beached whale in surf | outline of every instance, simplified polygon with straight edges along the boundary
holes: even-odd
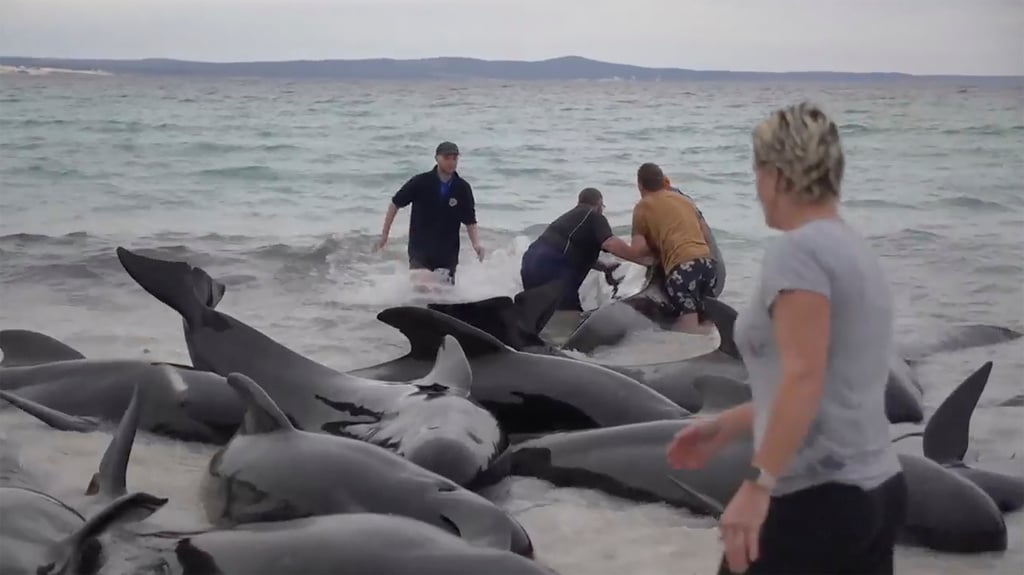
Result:
[[[474,373],[473,397],[497,417],[505,431],[511,435],[543,433],[560,430],[585,429],[643,421],[680,418],[690,413],[666,397],[628,377],[604,367],[570,358],[516,351],[490,335],[449,315],[423,307],[402,306],[385,309],[376,316],[379,320],[398,329],[410,342],[410,351],[404,356],[375,365],[353,370],[347,373],[359,376],[392,379],[415,377],[424,371],[438,352],[438,342],[447,337],[455,337],[467,351]]]
[[[648,364],[603,366],[629,377],[658,392],[691,412],[719,410],[750,400],[750,392],[746,384],[747,372],[733,338],[736,310],[719,300],[708,298],[706,316],[715,325],[720,339],[718,348],[703,354],[679,360]],[[525,352],[567,357],[563,348],[549,344],[539,334],[552,314],[560,293],[560,282],[556,280],[533,289],[520,292],[512,298],[501,296],[473,302],[453,303],[430,303],[426,307],[446,314],[479,328],[511,347]],[[918,422],[923,418],[922,390],[904,362],[894,357],[890,367],[890,376],[886,391],[886,412],[891,423]]]
[[[185,337],[194,366],[225,376],[238,371],[258,381],[298,429],[364,440],[389,449],[462,485],[470,483],[508,443],[494,416],[469,398],[473,374],[457,339],[445,338],[431,367],[413,378],[386,382],[341,373],[301,355],[233,317],[209,307],[211,286],[194,283],[209,281],[209,275],[185,263],[145,257],[118,246],[117,255],[124,269],[144,290],[179,313],[184,320]]]
[[[422,574],[477,575],[489,573],[505,575],[555,575],[554,571],[533,560],[511,552],[474,545],[446,531],[424,522],[399,515],[368,513],[353,513],[309,517],[301,519],[239,525],[231,529],[210,531],[181,539],[176,543],[170,573],[232,573],[254,575],[416,575]]]
[[[505,433],[518,434],[589,428],[687,416],[687,411],[667,398],[610,369],[569,358],[520,353],[482,331],[437,311],[408,306],[390,308],[378,313],[377,318],[401,331],[410,342],[411,352],[399,358],[348,372],[345,376],[291,352],[250,327],[197,301],[219,302],[224,292],[223,287],[189,286],[194,281],[212,281],[209,275],[181,262],[172,262],[141,256],[118,247],[118,256],[128,272],[151,294],[179,311],[185,319],[185,334],[194,366],[224,374],[234,369],[255,378],[286,411],[297,409],[296,418],[303,412],[296,405],[306,405],[309,395],[296,392],[314,381],[330,382],[347,376],[358,382],[399,382],[425,379],[441,359],[444,341],[454,337],[468,359],[473,381],[468,396],[493,413]],[[433,412],[443,419],[445,406]],[[301,419],[298,426],[310,430]],[[219,294],[210,300],[209,293]]]
[[[20,407],[57,429],[71,431],[94,431],[102,422],[113,423],[123,416],[136,384],[142,385],[147,391],[140,418],[140,429],[181,440],[218,444],[226,442],[240,423],[243,410],[238,398],[226,384],[223,376],[174,363],[129,359],[89,359],[73,348],[45,334],[23,329],[0,330],[0,351],[4,352],[0,366],[0,398]],[[0,410],[7,406],[0,400]]]
[[[702,417],[698,415],[687,420],[644,423],[603,429],[551,434],[512,446],[497,461],[481,485],[487,485],[509,475],[537,477],[559,486],[597,489],[613,495],[643,502],[663,502],[702,514],[720,513],[742,482],[753,453],[752,439],[739,439],[724,448],[700,470],[672,469],[666,461],[666,449],[674,435],[683,427]],[[900,452],[899,456],[908,486],[908,516],[901,538],[905,542],[944,551],[968,553],[1005,550],[1007,545],[1006,525],[999,508],[983,485],[974,483],[971,478],[920,455]],[[925,429],[926,443],[962,442],[962,409],[944,411],[940,409]],[[976,388],[988,378],[992,363],[987,363],[964,380],[960,388]],[[964,400],[954,392],[946,401],[956,404]]]
[[[229,527],[244,523],[292,520],[310,516],[364,512],[402,515],[434,525],[477,545],[532,556],[532,544],[527,533],[511,516],[483,497],[382,447],[364,441],[298,430],[255,380],[233,372],[228,377],[229,384],[247,404],[247,412],[236,436],[213,456],[201,486],[201,500],[209,522],[218,527]]]

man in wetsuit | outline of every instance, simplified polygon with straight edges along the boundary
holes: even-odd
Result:
[[[374,249],[379,250],[386,245],[394,218],[399,208],[412,204],[409,227],[408,253],[410,270],[425,270],[431,272],[438,269],[447,269],[447,282],[454,284],[460,249],[460,226],[465,225],[473,248],[480,260],[484,258],[484,250],[479,241],[473,192],[469,182],[459,176],[456,170],[460,151],[455,143],[445,141],[438,145],[435,151],[436,166],[428,171],[413,176],[395,193],[387,209],[380,239]]]
[[[524,253],[521,264],[521,277],[524,290],[535,288],[559,278],[564,280],[564,291],[557,310],[583,311],[579,296],[579,288],[591,269],[604,272],[606,281],[614,287],[621,281],[611,274],[620,264],[604,264],[597,259],[602,250],[620,256],[628,246],[624,241],[612,234],[611,228],[603,212],[604,207],[602,193],[594,188],[586,188],[579,193],[577,205],[555,219]]]

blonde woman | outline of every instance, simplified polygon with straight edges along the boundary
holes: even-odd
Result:
[[[668,460],[675,467],[700,468],[722,445],[752,430],[755,450],[746,478],[720,518],[720,530],[725,549],[720,573],[893,573],[893,542],[905,518],[907,492],[899,462],[890,442],[884,400],[893,327],[893,299],[878,259],[864,239],[839,214],[838,205],[845,160],[836,126],[816,105],[803,103],[778,110],[753,129],[753,152],[757,194],[768,226],[784,233],[767,248],[752,299],[738,317],[735,338],[749,372],[752,401],[681,431],[669,446]]]

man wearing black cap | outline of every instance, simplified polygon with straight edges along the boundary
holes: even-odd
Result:
[[[435,152],[436,165],[433,169],[413,176],[395,193],[387,209],[380,240],[376,247],[377,251],[386,245],[394,218],[399,208],[412,204],[409,229],[408,255],[410,270],[429,270],[446,269],[448,273],[448,282],[454,284],[460,249],[460,226],[465,225],[473,248],[482,262],[484,253],[478,237],[474,198],[470,184],[459,176],[456,170],[460,150],[454,143],[446,141],[438,145]]]

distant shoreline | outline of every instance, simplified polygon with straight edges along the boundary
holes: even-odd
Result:
[[[490,60],[450,57],[415,59],[303,60],[235,62],[206,62],[166,59],[137,59],[133,60],[14,57],[0,56],[0,73],[14,73],[8,69],[39,70],[43,73],[87,73],[95,75],[121,75],[276,78],[287,79],[343,79],[442,80],[452,81],[476,79],[511,80],[593,80],[616,81],[750,81],[783,80],[862,82],[937,82],[973,85],[1005,84],[1024,85],[1024,76],[917,75],[885,72],[846,72],[824,71],[764,72],[653,68],[605,62],[572,56],[536,61]]]
[[[13,66],[0,64],[0,75],[11,74],[22,74],[36,76],[44,75],[61,74],[91,75],[100,76],[111,76],[114,74],[100,70],[78,69],[67,68],[24,66]]]

